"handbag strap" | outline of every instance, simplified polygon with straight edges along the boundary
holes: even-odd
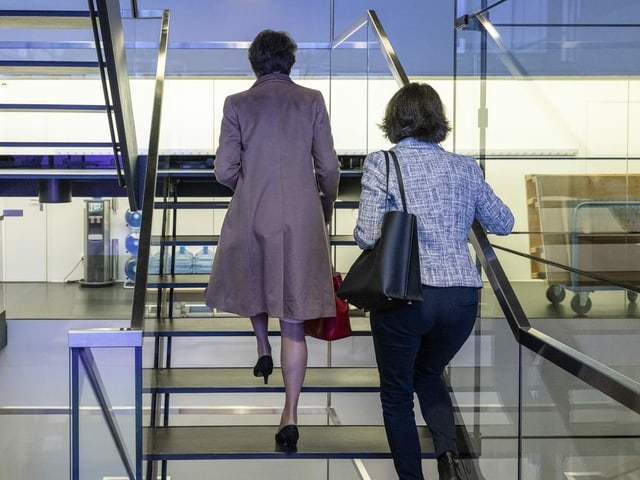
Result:
[[[388,198],[389,172],[389,153],[393,159],[395,170],[401,197],[403,211],[406,212],[407,210],[406,205],[407,205],[402,175],[400,169],[398,160],[395,152],[391,151],[383,151],[385,156],[386,170],[386,194]]]

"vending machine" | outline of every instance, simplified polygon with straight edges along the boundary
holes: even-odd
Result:
[[[85,200],[84,245],[84,279],[80,281],[81,286],[93,287],[108,286],[114,284],[113,259],[110,231],[110,200],[97,199]]]

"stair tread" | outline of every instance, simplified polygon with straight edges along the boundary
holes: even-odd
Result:
[[[10,141],[6,142],[0,142],[0,146],[5,147],[46,147],[69,148],[85,148],[89,147],[98,148],[113,148],[113,144],[110,142],[57,142],[53,141],[33,142],[19,142]]]
[[[38,29],[36,28],[59,29],[67,28],[76,29],[86,29],[91,28],[90,13],[88,11],[56,10],[0,10],[0,17],[2,21],[0,25],[3,28]]]
[[[164,238],[164,241],[160,235],[151,235],[151,245],[154,246],[165,245],[169,246],[174,245],[181,245],[190,246],[199,245],[197,246],[206,245],[216,245],[219,240],[219,235],[181,235],[169,236]]]
[[[248,319],[244,317],[201,317],[199,318],[179,318],[160,320],[149,318],[145,321],[144,336],[170,336],[174,337],[183,336],[253,336],[254,334]],[[369,319],[355,312],[351,317],[351,325],[354,336],[370,336],[370,328]],[[270,326],[270,335],[274,336],[279,334],[278,322],[274,321]],[[337,341],[345,341],[346,339]]]
[[[154,274],[147,277],[147,288],[159,288],[163,287],[168,288],[205,288],[208,284],[210,274],[168,274],[158,275]]]
[[[166,201],[168,202],[159,201],[154,203],[154,209],[194,209],[227,208],[229,205],[229,201],[216,201],[213,200],[209,201]],[[159,172],[159,177],[162,176],[162,172]]]
[[[29,73],[38,74],[65,75],[70,73],[77,74],[99,74],[99,65],[97,61],[48,61],[36,60],[32,61],[14,60],[4,60],[0,62],[0,72],[5,73],[11,73],[24,74]]]
[[[196,209],[219,208],[226,208],[228,205],[228,201],[169,201],[165,202],[158,202],[154,203],[154,209]],[[334,203],[334,209],[357,209],[359,205],[359,201],[343,201],[339,200]],[[162,177],[162,173],[160,170],[158,176]]]
[[[71,104],[33,104],[29,103],[19,104],[14,103],[12,104],[0,104],[0,110],[6,112],[38,111],[53,112],[105,112],[108,108],[104,105],[93,105]]]
[[[210,393],[214,392],[223,393],[234,393],[250,391],[267,392],[284,392],[284,386],[280,368],[274,368],[273,374],[269,378],[269,383],[264,386],[262,377],[253,377],[252,368],[231,367],[227,368],[217,368],[204,367],[198,368],[144,369],[143,383],[145,391],[153,391],[169,393]],[[308,367],[302,392],[379,392],[379,379],[376,367]]]
[[[202,245],[218,245],[220,235],[183,235],[169,236],[162,240],[162,236],[158,235],[152,235],[151,240],[151,246],[158,246],[163,244],[168,246],[175,245],[183,245],[187,246]],[[355,245],[355,241],[352,235],[330,235],[330,241],[332,245]]]
[[[389,458],[390,454],[384,428],[380,426],[332,426],[305,425],[299,426],[300,436],[297,453],[284,453],[276,450],[274,438],[276,426],[185,426],[145,428],[144,457],[148,460],[170,460],[276,458]],[[434,458],[432,439],[427,427],[419,427],[419,431],[423,450],[422,458]],[[462,451],[461,456],[468,456],[468,452]]]

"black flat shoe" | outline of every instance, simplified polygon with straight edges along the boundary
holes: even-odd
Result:
[[[458,460],[457,455],[450,451],[447,451],[438,456],[438,466],[439,480],[461,480],[461,478],[458,474]]]
[[[271,355],[264,355],[259,358],[256,364],[253,369],[253,373],[255,377],[260,377],[261,375],[264,379],[264,384],[267,384],[269,375],[273,372],[273,363]]]
[[[297,442],[299,438],[299,434],[298,429],[296,425],[285,425],[275,436],[276,445],[279,451],[292,452],[297,451]]]

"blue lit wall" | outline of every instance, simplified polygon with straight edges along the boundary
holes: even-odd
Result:
[[[634,75],[640,73],[640,63],[636,59],[640,43],[640,0],[508,0],[502,3],[498,0],[288,0],[138,0],[139,9],[146,11],[171,10],[170,49],[167,72],[172,75],[251,75],[244,50],[224,51],[210,47],[217,42],[250,42],[258,31],[268,28],[288,31],[300,45],[298,67],[302,75],[344,75],[363,74],[367,59],[365,53],[356,51],[331,58],[325,49],[332,36],[342,33],[369,9],[376,11],[408,75],[451,76],[457,60],[457,74],[477,75],[480,32],[454,32],[455,16],[477,12],[487,5],[499,4],[488,13],[491,21],[496,24],[506,51],[518,62],[525,75]],[[125,24],[128,42],[135,43],[129,58],[133,74],[153,74],[158,23],[137,21]],[[501,57],[504,53],[490,40],[488,46],[488,74],[510,75]],[[24,9],[51,6],[51,0],[3,0],[3,8]],[[56,9],[85,9],[85,0],[55,0]],[[374,57],[369,73],[385,68]],[[352,39],[360,42],[368,39],[361,33]],[[131,8],[127,0],[120,0],[124,10]],[[4,32],[14,41],[20,39],[11,32]]]

